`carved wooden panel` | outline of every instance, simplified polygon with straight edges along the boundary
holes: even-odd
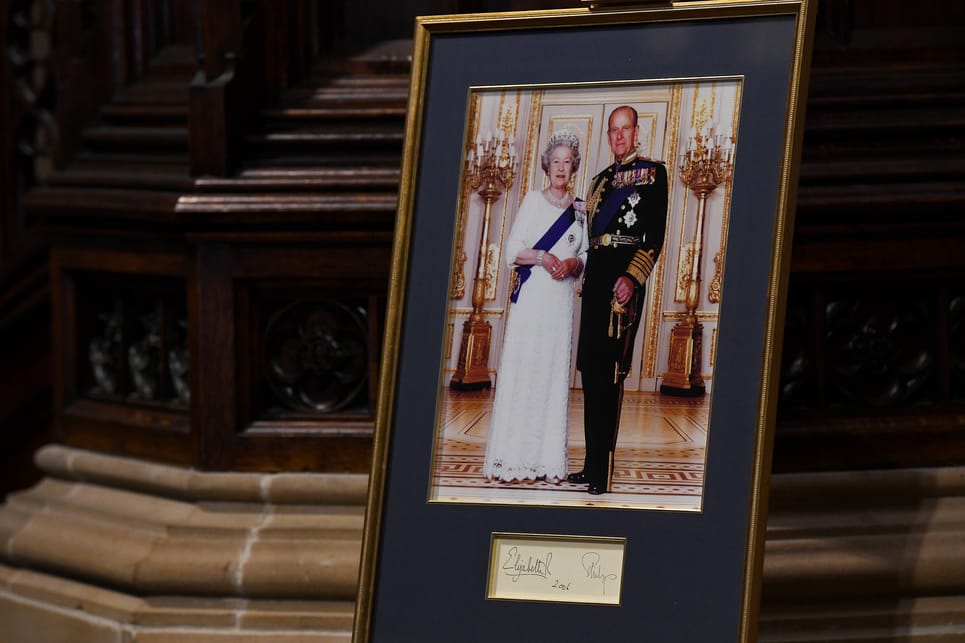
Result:
[[[85,271],[70,272],[76,309],[77,395],[84,397],[114,402],[167,407],[185,410],[191,399],[188,379],[190,359],[187,343],[186,293],[183,280],[148,276],[135,276]]]
[[[965,286],[965,191],[965,122],[961,118],[965,104],[965,10],[955,2],[918,5],[888,1],[868,5],[840,0],[823,0],[819,7],[801,166],[785,332],[778,425],[774,454],[774,471],[825,470],[965,463],[965,449],[959,446],[962,427],[960,294]]]
[[[190,263],[182,254],[153,248],[56,241],[51,261],[54,325],[54,405],[57,434],[66,443],[86,448],[189,464],[196,458],[195,442],[189,423],[186,378],[190,372],[185,330],[188,305],[185,291]]]
[[[579,6],[579,1],[465,0],[379,9],[377,21],[350,3],[301,0],[278,7],[262,0],[228,3],[137,0],[120,12],[110,0],[43,3],[15,0],[4,13],[5,77],[35,81],[32,101],[14,103],[11,122],[28,125],[35,156],[22,158],[2,186],[32,185],[45,136],[42,121],[56,125],[47,178],[24,197],[27,220],[55,233],[54,311],[56,347],[71,347],[69,369],[59,360],[55,373],[64,386],[56,400],[60,431],[90,447],[190,462],[208,468],[365,467],[365,437],[370,430],[408,84],[408,42],[395,41],[365,48],[391,34],[408,37],[415,14]],[[911,12],[900,2],[877,3],[873,11],[854,2],[821,2],[802,162],[785,345],[776,467],[850,467],[852,445],[875,434],[853,419],[873,415],[887,445],[918,437],[911,417],[950,441],[964,397],[962,334],[965,142],[962,43],[950,37],[965,21],[961,9],[927,7]],[[46,62],[26,36],[33,29],[57,45]],[[171,443],[154,448],[150,426],[176,426]],[[129,287],[92,277],[104,273],[144,283],[134,298]],[[896,447],[867,459],[863,465],[902,462]],[[15,24],[13,17],[36,6],[57,12],[52,22],[42,10]],[[812,445],[821,456],[802,466],[800,445]],[[326,379],[333,357],[342,365],[338,386]],[[372,268],[361,287],[355,287],[359,262]],[[147,258],[166,257],[166,269],[145,269]],[[124,328],[120,341],[112,340],[111,323]],[[350,435],[347,451],[331,437]],[[951,447],[940,457],[959,458]]]
[[[267,320],[259,325],[261,350],[252,356],[261,364],[261,380],[262,416],[282,416],[290,413],[321,417],[331,414],[344,414],[370,418],[373,403],[368,394],[370,353],[375,347],[369,346],[370,326],[367,299],[320,298],[316,296],[275,303],[268,312]]]
[[[226,269],[212,279],[202,264],[199,268],[211,298],[222,302],[196,320],[202,334],[197,349],[207,355],[216,343],[222,369],[204,374],[199,389],[218,409],[218,425],[195,415],[204,435],[204,460],[210,467],[268,470],[368,470],[373,429],[385,301],[384,277],[389,267],[388,236],[373,235],[368,239],[340,245],[262,246],[203,253],[202,262],[217,262]],[[199,299],[199,311],[203,313],[211,304]]]
[[[851,277],[828,283],[817,283],[812,280],[794,283],[789,297],[785,327],[780,411],[785,418],[817,411],[828,413],[860,408],[893,409],[950,408],[961,402],[960,363],[961,341],[954,333],[961,325],[961,298],[962,281],[946,282],[876,273],[872,280]]]

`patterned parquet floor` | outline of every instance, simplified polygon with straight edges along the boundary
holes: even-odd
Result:
[[[648,392],[626,392],[616,453],[611,493],[595,496],[586,493],[585,487],[566,483],[554,484],[543,481],[503,483],[487,480],[481,473],[491,413],[492,391],[462,392],[447,389],[440,414],[441,427],[435,448],[433,479],[430,500],[440,502],[590,506],[689,511],[700,511],[702,497],[709,398],[679,398]],[[583,403],[581,390],[572,390],[569,410],[568,457],[570,471],[581,470],[584,452],[582,429]]]

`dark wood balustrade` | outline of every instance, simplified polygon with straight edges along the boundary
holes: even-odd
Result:
[[[87,372],[91,322],[55,317],[78,309],[73,271],[173,279],[184,305],[185,323],[209,323],[212,331],[192,333],[199,352],[217,345],[231,360],[214,375],[192,373],[191,388],[218,387],[231,392],[219,416],[184,418],[186,429],[163,439],[176,444],[162,458],[209,467],[261,466],[223,444],[287,443],[266,428],[288,416],[292,449],[318,418],[272,410],[264,374],[263,327],[285,304],[265,293],[285,283],[290,305],[307,296],[334,301],[354,291],[344,281],[363,273],[361,303],[372,326],[368,349],[374,378],[380,305],[394,213],[408,78],[408,41],[384,39],[411,29],[398,15],[366,30],[358,9],[303,0],[272,11],[263,3],[140,1],[132,4],[113,29],[102,18],[111,11],[104,3],[57,4],[58,20],[26,27],[73,34],[48,64],[50,77],[33,104],[15,103],[9,115],[18,124],[48,113],[61,132],[28,174],[5,173],[5,185],[27,176],[26,197],[11,188],[3,211],[6,230],[30,230],[38,262],[52,237],[54,274],[49,278],[25,267],[23,283],[7,276],[6,302],[34,283],[30,301],[41,301],[53,283],[56,348],[66,356],[54,371],[59,432],[67,442],[150,456],[153,449],[146,434],[118,432],[120,413],[74,425],[69,409]],[[797,212],[775,468],[780,471],[959,463],[965,454],[954,437],[961,425],[963,386],[961,329],[963,135],[962,50],[953,37],[963,20],[959,9],[942,16],[925,9],[909,22],[897,7],[872,12],[831,0],[822,4],[812,73]],[[894,295],[913,303],[901,318],[903,333],[876,344],[870,322],[894,313]],[[354,441],[353,471],[364,468],[368,419],[345,417]],[[345,34],[360,29],[358,43],[383,40],[360,55],[333,55],[325,51],[349,46]],[[845,375],[858,362],[866,363],[879,351],[885,375]],[[505,7],[453,2],[451,11],[531,7],[524,2]],[[321,247],[333,272],[323,277],[313,253]],[[31,244],[7,234],[5,256]],[[21,0],[3,18],[8,22],[32,4]],[[6,58],[3,69],[8,83],[21,72]],[[153,423],[138,409],[127,414],[135,425]],[[862,327],[863,349],[846,343]],[[880,37],[890,29],[901,38],[892,46]],[[335,245],[354,248],[354,256],[341,258]],[[283,466],[285,458],[275,454],[263,466]],[[4,128],[8,148],[15,147],[14,130]],[[259,439],[240,439],[253,426]]]
[[[10,111],[14,124],[47,109],[62,134],[47,149],[47,170],[36,188],[4,206],[5,227],[54,235],[55,258],[70,258],[66,271],[112,269],[103,256],[118,258],[120,274],[163,274],[178,280],[191,315],[199,314],[206,262],[232,264],[235,250],[244,254],[245,277],[223,264],[221,289],[268,278],[272,272],[252,258],[262,251],[286,278],[299,273],[297,247],[367,240],[365,265],[385,265],[394,212],[408,73],[406,41],[388,41],[359,56],[332,56],[324,48],[346,47],[345,32],[363,23],[357,10],[303,0],[271,12],[264,3],[133,2],[112,31],[102,19],[110,10],[104,3],[57,4],[56,34],[73,33],[62,46],[70,65],[59,55],[48,65],[57,95]],[[908,22],[897,7],[872,12],[830,0],[822,5],[813,67],[795,232],[781,415],[776,454],[777,470],[960,462],[963,454],[954,441],[962,403],[961,344],[953,331],[961,326],[963,126],[962,51],[953,38],[962,21],[959,9],[938,18],[931,8]],[[890,382],[904,393],[876,393],[869,378],[841,376],[851,361],[869,356],[832,347],[829,324],[852,329],[874,317],[896,291],[915,300],[919,319],[906,318],[905,345],[867,343],[865,351],[890,350],[894,360],[917,351],[924,370]],[[248,391],[236,390],[231,432],[238,433],[259,414],[248,410]],[[411,27],[387,18],[360,36],[360,43],[406,32]],[[194,436],[179,459],[200,462],[203,440]],[[922,426],[934,446],[909,451],[904,445],[918,436]],[[57,372],[62,392],[79,367],[75,360]],[[451,11],[529,7],[484,7],[477,3],[452,3]],[[59,320],[58,341],[75,341],[75,331]],[[871,449],[857,447],[878,431],[890,436]],[[378,307],[379,277],[373,271],[368,296]],[[22,0],[3,16],[8,21],[31,6]],[[880,36],[890,28],[902,38],[893,47]],[[260,375],[234,373],[250,389]],[[4,76],[11,83],[17,70],[5,59]],[[145,267],[122,266],[127,252]],[[58,275],[51,281],[63,290],[72,283]],[[242,362],[253,367],[263,363],[251,355]],[[7,127],[4,140],[13,147],[13,132]],[[265,299],[244,294],[242,304]],[[257,331],[244,336],[257,345]],[[24,283],[47,284],[43,276]]]

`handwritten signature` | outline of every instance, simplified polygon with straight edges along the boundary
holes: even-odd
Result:
[[[533,556],[531,555],[525,558],[520,554],[517,547],[513,546],[508,550],[506,558],[502,565],[502,569],[506,574],[512,578],[512,582],[517,582],[521,576],[534,576],[546,578],[551,574],[550,567],[552,559],[552,552],[547,552],[545,557]]]
[[[606,573],[601,566],[601,555],[597,552],[586,552],[582,558],[582,566],[586,574],[586,578],[593,580],[600,580],[602,584],[602,590],[604,596],[606,593],[606,582],[617,580],[617,575],[612,573]]]

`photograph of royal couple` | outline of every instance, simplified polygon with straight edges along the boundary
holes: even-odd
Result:
[[[664,244],[668,204],[668,175],[664,163],[641,156],[637,142],[640,128],[637,110],[625,104],[610,111],[605,134],[613,162],[593,175],[584,199],[572,193],[571,182],[584,157],[578,134],[562,128],[551,133],[539,159],[549,186],[525,194],[504,246],[503,257],[515,274],[492,405],[492,416],[482,471],[487,480],[505,483],[534,480],[563,485],[577,485],[593,496],[608,492],[628,371],[650,277]],[[574,358],[582,380],[585,457],[580,470],[569,470],[567,455],[571,362]],[[578,338],[573,355],[573,319],[576,305],[580,307]]]

